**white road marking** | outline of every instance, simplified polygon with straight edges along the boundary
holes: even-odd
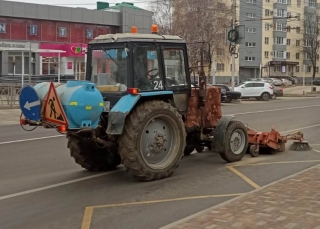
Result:
[[[68,181],[55,184],[42,187],[25,191],[20,192],[3,196],[0,197],[0,200],[4,200],[7,199],[24,195],[33,193],[50,189],[54,188],[71,184],[87,180],[103,176],[119,172],[124,170],[123,167],[122,169],[105,173],[89,176],[81,178]]]
[[[292,132],[299,131],[300,130],[312,128],[320,126],[320,124],[315,124],[317,125],[313,125],[299,128],[291,130],[289,130],[281,132],[282,134]]]
[[[50,136],[35,138],[26,139],[18,140],[4,142],[0,142],[0,145],[9,144],[21,142],[32,141],[46,139],[60,137],[65,136],[63,135],[52,135],[54,136]]]
[[[320,105],[312,105],[310,106],[304,106],[296,107],[284,108],[280,109],[266,110],[257,111],[247,112],[240,113],[230,114],[228,115],[242,115],[249,114],[262,113],[267,112],[282,111],[287,110],[300,109],[314,107],[320,107]]]

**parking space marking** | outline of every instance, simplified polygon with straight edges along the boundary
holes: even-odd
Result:
[[[235,168],[231,166],[227,166],[227,168],[240,177],[245,181],[252,186],[257,189],[258,188],[259,188],[261,187],[246,176],[237,170]]]
[[[246,194],[247,193],[235,193],[233,194],[224,194],[212,195],[194,196],[177,198],[167,199],[157,200],[143,201],[137,202],[133,202],[114,204],[108,204],[104,205],[90,206],[86,207],[81,228],[82,229],[90,229],[90,225],[92,220],[93,210],[99,208],[103,208],[122,207],[138,205],[155,204],[160,203],[171,202],[187,200],[192,200],[201,199],[212,198],[233,197],[234,197]]]
[[[90,227],[91,222],[93,213],[93,207],[86,207],[85,212],[83,219],[83,220],[82,224],[81,229],[89,229]]]
[[[71,184],[99,177],[108,175],[122,171],[124,171],[124,169],[119,169],[119,170],[108,172],[98,174],[90,176],[88,176],[72,180],[59,183],[42,187],[29,190],[16,193],[3,196],[0,196],[0,201],[2,200],[20,196],[29,194],[33,193],[50,189],[54,188]]]
[[[300,109],[314,107],[319,107],[320,105],[312,105],[308,106],[303,106],[297,107],[293,107],[278,109],[267,110],[255,111],[250,112],[236,113],[231,115],[238,115],[236,116],[241,115],[251,114],[262,113],[269,112],[280,111],[289,110]]]
[[[241,167],[248,166],[265,165],[280,164],[284,164],[301,163],[305,163],[320,162],[320,160],[306,160],[302,161],[284,161],[270,162],[256,163],[240,165],[233,165],[233,167]],[[319,152],[320,154],[320,151],[318,151]]]
[[[0,145],[9,144],[21,142],[33,141],[37,140],[48,139],[53,138],[62,137],[65,135],[55,135],[51,136],[42,137],[34,138],[26,139],[16,140],[12,141],[0,142]]]
[[[312,149],[314,151],[320,153],[320,150]]]

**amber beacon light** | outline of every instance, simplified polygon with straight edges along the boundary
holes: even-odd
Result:
[[[138,33],[138,30],[136,26],[132,26],[131,29],[131,33]]]
[[[151,27],[151,33],[154,34],[158,34],[159,30],[157,25],[153,24]]]

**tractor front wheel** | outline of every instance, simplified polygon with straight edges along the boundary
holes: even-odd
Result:
[[[248,144],[248,139],[247,130],[245,126],[242,122],[236,121],[231,121],[228,126],[226,131],[225,140],[225,148],[224,146],[225,152],[219,154],[226,162],[233,162],[240,161],[246,153],[247,152]]]
[[[186,142],[186,135],[181,115],[170,104],[163,101],[155,100],[151,101],[148,101],[138,105],[126,119],[124,130],[119,139],[120,156],[124,165],[129,173],[139,180],[149,181],[153,180],[157,180],[168,177],[172,174],[179,165],[184,153]]]
[[[116,147],[103,147],[96,144],[99,144],[87,138],[84,138],[72,136],[68,136],[68,146],[71,155],[74,159],[76,163],[80,165],[84,168],[90,171],[103,171],[114,170],[121,162],[120,156],[118,155]]]

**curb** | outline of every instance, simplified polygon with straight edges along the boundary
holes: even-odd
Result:
[[[271,183],[261,187],[262,188],[255,189],[247,193],[231,199],[219,204],[212,207],[199,212],[184,218],[172,223],[165,226],[158,228],[161,229],[170,229],[173,227],[186,222],[204,214],[208,213],[213,210],[226,205],[242,198],[246,197],[246,196],[264,189],[268,187],[278,183],[285,180],[289,179],[295,176],[313,169],[317,167],[320,167],[320,163],[316,165],[301,171],[293,174],[289,176],[282,178]]]
[[[9,106],[1,106],[0,104],[0,110],[11,110],[20,109],[20,107],[16,105],[17,106],[11,106],[13,107]]]

